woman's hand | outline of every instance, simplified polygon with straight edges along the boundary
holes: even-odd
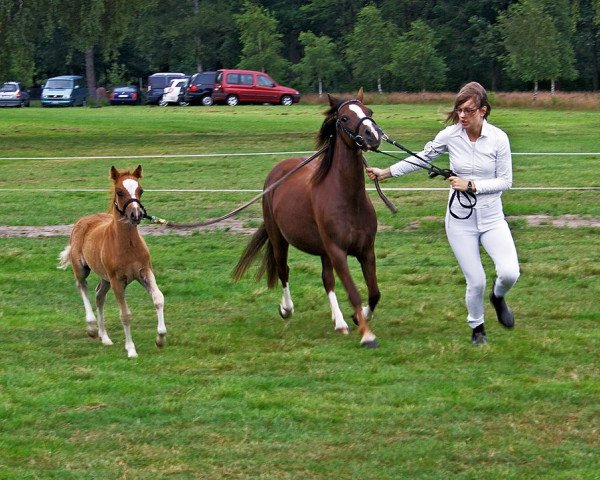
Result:
[[[472,192],[475,192],[475,186],[474,182],[460,178],[461,177],[451,176],[448,180],[452,189],[459,191],[467,192],[468,187],[470,181],[471,184]]]
[[[372,167],[367,167],[366,170],[368,177],[373,180],[383,180],[392,176],[389,168],[383,169]]]

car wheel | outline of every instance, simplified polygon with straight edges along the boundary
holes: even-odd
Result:
[[[203,106],[209,106],[213,105],[213,101],[211,96],[209,95],[205,95],[207,96],[203,96],[201,102]]]
[[[178,105],[183,107],[188,106],[189,106],[189,102],[188,102],[184,100],[180,100],[178,103]]]
[[[226,100],[227,105],[232,106],[237,106],[239,103],[239,98],[235,95],[229,95]]]
[[[287,95],[285,95],[281,97],[281,104],[285,106],[290,106],[293,104],[293,100],[291,96]]]

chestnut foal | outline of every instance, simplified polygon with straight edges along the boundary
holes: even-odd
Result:
[[[88,335],[93,338],[99,337],[104,346],[113,344],[106,331],[104,317],[104,306],[107,292],[112,288],[120,310],[120,316],[125,335],[125,348],[129,358],[138,357],[131,335],[131,323],[132,315],[125,298],[125,289],[133,280],[137,280],[151,295],[157,313],[158,323],[156,345],[161,348],[165,344],[166,328],[164,320],[164,297],[157,285],[152,268],[149,250],[137,227],[146,214],[140,200],[143,190],[139,182],[142,177],[142,168],[140,164],[134,171],[118,171],[113,165],[109,174],[113,184],[111,214],[103,213],[90,215],[82,218],[74,225],[68,246],[61,252],[59,268],[66,269],[70,263],[73,269],[77,286],[81,294],[85,309]],[[97,322],[88,296],[87,278],[92,270],[101,278],[96,290]]]

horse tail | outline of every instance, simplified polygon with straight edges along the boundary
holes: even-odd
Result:
[[[60,269],[66,270],[70,264],[71,256],[71,246],[67,245],[64,250],[60,253],[58,258],[59,260],[59,265],[56,267]]]
[[[256,275],[257,281],[267,272],[267,279],[268,287],[272,288],[276,285],[277,279],[277,270],[272,245],[269,239],[264,223],[263,223],[254,234],[244,250],[238,263],[232,272],[232,276],[235,281],[239,281],[262,250],[266,246],[261,265]]]

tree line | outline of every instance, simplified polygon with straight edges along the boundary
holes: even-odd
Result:
[[[302,92],[349,91],[359,86],[375,91],[431,91],[456,90],[467,81],[476,80],[491,90],[530,90],[539,88],[598,91],[600,67],[600,0],[219,0],[75,0],[68,2],[57,0],[0,0],[0,80],[20,80],[27,86],[41,85],[48,77],[65,74],[85,74],[90,88],[127,83],[141,84],[149,74],[161,71],[180,71],[188,74],[221,68],[244,68],[265,71],[278,81],[299,88]]]

